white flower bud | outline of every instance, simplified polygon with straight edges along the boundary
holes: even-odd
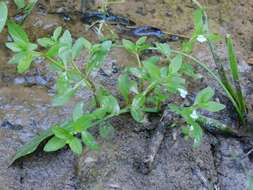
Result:
[[[197,110],[193,110],[192,114],[189,116],[194,119],[198,119],[199,117],[196,111]]]
[[[186,98],[186,97],[188,93],[186,90],[179,88],[178,89],[179,93],[180,91],[180,95],[182,98]]]
[[[197,40],[198,42],[203,43],[207,41],[206,37],[203,35],[198,35]]]

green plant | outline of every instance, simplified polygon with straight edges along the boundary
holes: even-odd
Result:
[[[221,39],[221,37],[217,35],[210,32],[208,25],[208,18],[206,13],[203,8],[198,1],[194,0],[195,4],[200,8],[195,12],[195,30],[192,37],[190,42],[185,46],[185,50],[189,50],[188,53],[192,50],[193,44],[197,40],[201,42],[207,42],[208,46],[218,70],[218,75],[213,71],[211,75],[215,75],[220,76],[216,80],[218,81],[232,103],[238,114],[240,120],[243,126],[247,126],[247,109],[244,97],[243,96],[239,79],[238,65],[232,39],[229,34],[226,37],[226,42],[227,52],[229,60],[229,64],[233,83],[230,82],[226,73],[222,62],[220,58],[217,54],[217,49],[214,44],[214,42]]]
[[[14,161],[18,158],[34,151],[43,140],[52,136],[43,149],[46,151],[55,151],[66,145],[70,147],[73,152],[80,154],[83,147],[82,142],[91,149],[97,149],[98,145],[89,131],[90,127],[95,127],[113,117],[129,112],[136,121],[142,123],[146,122],[146,113],[162,112],[162,106],[169,97],[180,95],[184,98],[187,94],[184,76],[185,72],[183,55],[174,52],[167,44],[157,43],[155,47],[146,44],[146,37],[141,38],[135,43],[128,40],[123,40],[122,43],[124,48],[136,56],[136,66],[126,68],[119,78],[118,83],[118,90],[125,99],[123,108],[119,106],[118,99],[111,94],[105,87],[100,84],[95,84],[91,75],[92,71],[99,69],[103,65],[104,61],[112,46],[112,41],[104,41],[98,44],[93,44],[81,37],[74,41],[68,29],[63,32],[61,27],[56,28],[52,36],[38,39],[36,44],[30,42],[26,34],[20,26],[12,22],[8,22],[8,29],[13,41],[5,45],[15,53],[9,63],[17,64],[18,72],[22,73],[28,70],[33,60],[39,57],[47,59],[56,72],[58,77],[56,81],[56,94],[53,100],[53,106],[61,106],[65,104],[75,95],[77,91],[83,88],[88,89],[92,94],[93,99],[87,104],[91,107],[84,112],[84,102],[78,103],[74,109],[72,118],[56,125],[44,132],[20,149],[15,156],[12,161]],[[198,109],[205,109],[209,111],[219,111],[225,107],[221,104],[210,101],[214,93],[210,88],[206,88],[199,93],[195,102],[191,107],[182,107],[174,105],[169,106],[171,110],[183,116],[188,126],[183,132],[193,138],[196,146],[201,142],[202,130],[196,120],[199,115]],[[149,49],[153,49],[159,52],[160,56],[151,56],[145,60],[141,60],[140,55],[143,51]],[[88,58],[86,62],[81,65],[76,65],[75,60],[80,54],[84,50],[88,52]],[[160,67],[158,64],[162,56],[167,60],[167,65]],[[44,49],[43,51],[38,51],[38,45]],[[81,134],[82,143],[76,134]]]
[[[24,18],[30,14],[33,8],[37,2],[39,0],[28,0],[30,1],[26,4],[25,0],[14,0],[15,5],[16,4],[18,13],[19,12],[22,12],[24,15],[23,19]],[[3,0],[1,0],[0,3],[0,33],[1,33],[4,27],[7,20],[8,14],[8,9],[7,2]]]
[[[80,90],[85,88],[91,92],[92,96],[89,102],[78,102],[74,109],[72,117],[66,121],[56,124],[52,127],[38,135],[20,149],[18,150],[11,163],[17,159],[34,151],[42,141],[51,137],[43,149],[48,152],[57,150],[68,145],[73,152],[80,154],[83,148],[83,144],[92,149],[98,149],[99,147],[95,139],[90,132],[90,128],[103,125],[100,131],[103,137],[111,127],[108,121],[111,118],[121,114],[130,113],[133,119],[141,123],[147,122],[147,113],[158,113],[164,111],[164,106],[174,112],[182,116],[186,125],[182,128],[184,134],[194,140],[194,146],[201,144],[202,132],[201,123],[199,118],[205,118],[201,114],[200,110],[206,110],[212,112],[216,112],[225,108],[225,106],[211,100],[214,95],[214,91],[209,87],[201,90],[197,95],[193,104],[186,107],[181,104],[188,94],[185,76],[195,78],[197,78],[193,68],[190,64],[186,62],[188,59],[197,64],[218,82],[225,91],[233,104],[238,106],[242,102],[243,98],[242,93],[238,93],[240,90],[236,59],[232,44],[231,38],[227,36],[227,45],[233,77],[237,91],[236,95],[241,98],[236,99],[222,79],[216,72],[190,54],[194,46],[198,41],[211,43],[220,39],[221,36],[207,32],[207,22],[203,20],[205,13],[202,9],[198,9],[195,13],[195,30],[190,40],[183,44],[181,51],[172,49],[168,44],[158,43],[154,45],[150,45],[146,42],[147,38],[143,37],[134,42],[124,39],[120,45],[114,45],[111,41],[107,40],[97,44],[93,44],[82,37],[74,40],[68,30],[63,31],[61,27],[56,28],[52,36],[38,39],[36,44],[30,42],[27,35],[20,26],[12,22],[8,22],[8,30],[14,42],[5,43],[7,47],[12,50],[15,54],[9,62],[17,65],[18,72],[22,73],[28,71],[34,59],[42,57],[48,61],[57,74],[56,87],[56,94],[53,100],[53,106],[64,106]],[[136,65],[132,67],[126,67],[118,79],[118,84],[117,88],[124,100],[120,106],[118,98],[114,96],[99,81],[95,84],[91,73],[96,70],[100,69],[103,65],[105,59],[112,47],[123,47],[130,53],[136,57]],[[75,61],[81,54],[82,50],[88,53],[88,59],[81,65],[77,65]],[[143,59],[142,53],[147,50],[151,50],[156,51],[156,56],[151,56]],[[180,96],[181,101],[166,105],[169,99],[172,103],[177,96]],[[77,134],[81,134],[81,140],[79,139]],[[163,59],[163,65],[159,64]],[[40,51],[38,47],[41,46]]]

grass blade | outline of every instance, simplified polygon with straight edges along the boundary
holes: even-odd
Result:
[[[6,3],[4,1],[0,1],[0,31],[1,33],[5,25],[7,19],[8,13],[8,9]]]
[[[232,77],[236,90],[238,101],[241,108],[243,112],[246,112],[246,106],[245,101],[243,97],[240,83],[239,79],[238,64],[237,59],[234,48],[233,43],[233,42],[230,35],[227,35],[226,38],[227,54],[228,52],[229,61]]]

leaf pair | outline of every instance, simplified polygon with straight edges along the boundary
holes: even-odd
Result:
[[[6,46],[14,52],[16,53],[13,58],[9,61],[9,63],[14,64],[18,64],[17,68],[19,73],[22,73],[28,71],[32,62],[35,58],[39,57],[41,55],[39,54],[40,53],[33,51],[37,49],[37,44],[31,43],[30,42],[28,37],[24,30],[23,30],[21,26],[18,25],[11,21],[7,22],[8,27],[8,31],[14,41],[6,43]]]
[[[211,101],[210,101],[211,99],[214,95],[214,90],[212,88],[208,87],[202,90],[198,93],[196,98],[195,101],[194,105],[195,107],[200,109],[204,109],[211,112],[217,112],[225,108],[225,106],[224,105],[217,102]]]
[[[150,48],[150,46],[149,45],[145,43],[147,39],[147,37],[145,36],[143,37],[142,37],[135,42],[137,43],[133,43],[132,41],[124,39],[122,41],[123,47],[131,53],[136,54],[138,54],[145,50]]]

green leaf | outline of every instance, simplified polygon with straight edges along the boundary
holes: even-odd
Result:
[[[212,88],[208,87],[200,91],[197,95],[194,105],[202,104],[205,103],[209,102],[209,101],[214,95],[214,90]]]
[[[62,127],[56,126],[52,128],[52,132],[53,132],[55,136],[61,139],[66,140],[71,139],[73,137],[68,130]]]
[[[191,135],[194,140],[194,145],[192,146],[196,147],[200,145],[202,140],[203,134],[202,128],[197,124],[196,124],[194,125],[193,126],[193,130]]]
[[[7,62],[10,64],[18,64],[20,61],[21,60],[26,56],[26,52],[20,52],[16,54]]]
[[[41,46],[45,48],[48,48],[54,45],[55,43],[56,42],[52,40],[52,39],[44,37],[45,38],[41,38],[37,39],[37,43]]]
[[[202,140],[203,134],[202,128],[196,123],[192,123],[194,124],[187,126],[189,127],[182,128],[182,130],[183,134],[187,136],[192,138],[194,142],[193,147],[195,147],[195,148],[199,146],[200,145]]]
[[[88,62],[86,69],[87,69],[87,73],[89,73],[93,70],[100,68],[103,64],[105,59],[111,48],[112,44],[112,42],[110,41],[104,41],[103,43],[96,46],[95,47],[92,51],[92,54]]]
[[[118,80],[118,88],[121,94],[128,103],[130,92],[138,93],[137,83],[134,81],[130,80],[128,75],[127,74],[124,74],[120,75],[120,76]]]
[[[18,9],[21,9],[25,7],[25,1],[23,0],[14,0],[15,3]]]
[[[70,139],[68,142],[70,149],[75,153],[79,155],[82,153],[82,149],[83,149],[81,141],[77,138],[73,137],[75,138]]]
[[[55,136],[51,138],[44,147],[43,151],[44,150],[46,152],[51,152],[56,151],[64,147],[66,144],[65,140],[59,138]]]
[[[130,81],[128,75],[124,74],[120,75],[120,76],[118,80],[118,87],[121,94],[124,98],[127,102],[129,98],[128,99],[130,89],[129,86]]]
[[[142,45],[146,42],[147,38],[147,36],[144,36],[140,38],[136,41],[136,45],[138,46]]]
[[[8,21],[7,23],[8,29],[9,34],[11,35],[12,39],[20,45],[26,47],[29,42],[29,41],[28,37],[26,33],[22,28],[20,25],[18,25],[12,21]]]
[[[142,109],[144,105],[145,100],[145,96],[144,96],[141,94],[137,95],[136,95],[133,100],[131,108],[131,114],[134,119],[138,122],[143,123],[144,121],[144,114],[142,110]]]
[[[95,138],[87,131],[83,131],[81,134],[82,138],[82,140],[87,147],[92,150],[97,150],[99,147],[96,141],[95,142]]]
[[[136,45],[132,42],[128,40],[124,39],[122,41],[123,47],[131,53],[136,53],[137,51]]]
[[[94,120],[97,120],[93,118],[95,117],[94,116],[93,114],[86,114],[84,115],[83,115],[73,122],[71,124],[71,128],[74,129],[75,132],[81,132],[85,130],[86,130],[92,126],[91,123]]]
[[[56,86],[57,94],[62,95],[60,94],[64,94],[70,87],[71,89],[71,85],[70,85],[68,76],[66,72],[62,72],[59,76],[56,81]]]
[[[152,56],[154,57],[150,57],[147,61],[146,59],[143,63],[145,69],[150,76],[152,78],[156,80],[160,79],[160,68],[155,65],[160,59],[160,58],[156,56]]]
[[[76,57],[80,56],[81,51],[84,47],[85,49],[86,43],[87,45],[87,40],[81,37],[82,38],[78,38],[75,42],[72,49],[72,59],[76,58]]]
[[[65,30],[63,34],[60,38],[59,41],[62,46],[66,46],[70,48],[72,47],[73,40],[72,39],[71,32],[70,34],[69,30]]]
[[[9,42],[11,43],[7,43],[5,44],[7,48],[11,49],[13,52],[20,52],[24,50],[23,48],[19,46],[20,45],[15,42]]]
[[[191,53],[196,42],[195,40],[191,40],[187,42],[184,42],[182,46],[182,51],[185,53],[190,54]]]
[[[242,115],[247,114],[247,107],[245,102],[245,98],[243,96],[240,83],[240,78],[238,68],[238,64],[236,55],[235,50],[234,48],[232,39],[230,35],[227,35],[226,38],[226,43],[228,56],[229,58],[230,68],[232,75],[233,80],[236,91],[236,92],[232,94],[235,94],[234,98],[235,98],[238,104],[238,107],[240,107],[242,113],[241,113]],[[233,90],[231,87],[228,89],[232,89],[229,91],[233,92]],[[227,86],[229,87],[228,84]]]
[[[69,48],[65,46],[64,48],[64,46],[60,48],[58,52],[59,59],[60,57],[63,62],[66,68],[71,62],[72,60],[72,52],[71,48]]]
[[[144,70],[140,68],[133,67],[129,67],[128,69],[127,67],[128,72],[132,75],[138,78],[144,78],[145,74],[146,74]]]
[[[45,140],[52,136],[53,136],[52,128],[49,128],[41,132],[26,143],[20,148],[17,150],[15,154],[11,159],[8,165],[10,166],[11,165],[18,159],[27,155],[30,154],[36,150],[39,145],[40,144]],[[62,128],[67,129],[69,128],[69,124],[67,122],[62,125]]]
[[[57,41],[60,36],[62,32],[62,27],[57,27],[54,31],[52,38],[54,41]]]
[[[195,71],[192,65],[187,63],[183,63],[180,70],[183,71],[181,72],[188,76],[195,78],[193,79],[199,79],[196,77],[199,77],[200,73],[199,75],[195,73]]]
[[[50,57],[51,58],[52,58],[57,55],[61,46],[61,45],[57,43],[57,44],[54,45],[47,51],[46,56]]]
[[[53,135],[51,128],[50,128],[46,130],[41,132],[36,136],[23,145],[22,147],[18,149],[13,157],[10,161],[9,166],[13,164],[16,160],[29,154],[30,154],[35,151],[41,142]]]
[[[182,65],[182,59],[183,61],[182,56],[183,55],[179,55],[179,53],[177,56],[172,59],[170,64],[169,67],[169,73],[175,74],[176,73],[179,71]]]
[[[33,43],[28,43],[27,48],[28,51],[33,51],[37,49],[38,47],[38,45]]]
[[[112,114],[113,115],[117,115],[120,111],[120,107],[116,98],[112,96],[106,96],[102,97],[102,98],[100,103],[102,108],[104,108],[107,112],[108,113]]]
[[[53,98],[52,105],[55,106],[62,106],[67,103],[70,99],[71,98],[75,95],[75,89],[71,88],[69,89],[62,94],[58,95],[57,95]]]
[[[23,57],[22,61],[21,59],[17,67],[18,71],[18,73],[23,73],[29,70],[31,64],[33,60],[33,55],[31,53],[27,53],[25,57]]]
[[[0,1],[0,33],[1,33],[5,25],[7,18],[8,14],[8,10],[6,2],[2,1]]]
[[[237,59],[233,44],[233,42],[230,35],[227,35],[226,38],[226,43],[228,55],[229,59],[230,67],[233,79],[234,81],[239,80],[239,76],[238,67]]]
[[[201,9],[197,9],[194,13],[194,21],[195,27],[194,31],[195,35],[198,35],[203,34],[204,28],[203,30],[204,25],[203,20],[203,10]]]
[[[163,82],[169,92],[174,93],[178,91],[178,89],[185,89],[185,79],[184,79],[178,74],[171,74],[169,73],[167,77],[163,79]]]
[[[78,102],[75,107],[73,111],[72,117],[74,121],[77,121],[84,113],[84,109],[83,111],[84,107],[84,103],[82,102]]]
[[[211,101],[209,102],[202,105],[201,104],[201,108],[202,108],[211,112],[217,112],[222,110],[226,107],[224,105],[217,102]]]
[[[92,112],[91,116],[93,120],[99,120],[103,119],[106,115],[107,114],[107,110],[106,110],[103,108],[100,108],[96,109],[96,110]]]
[[[212,34],[208,34],[207,37],[210,42],[217,42],[222,40],[222,36],[218,35],[220,34],[210,33]]]
[[[159,52],[167,57],[170,57],[171,53],[171,49],[169,45],[165,43],[156,43],[156,47]]]

